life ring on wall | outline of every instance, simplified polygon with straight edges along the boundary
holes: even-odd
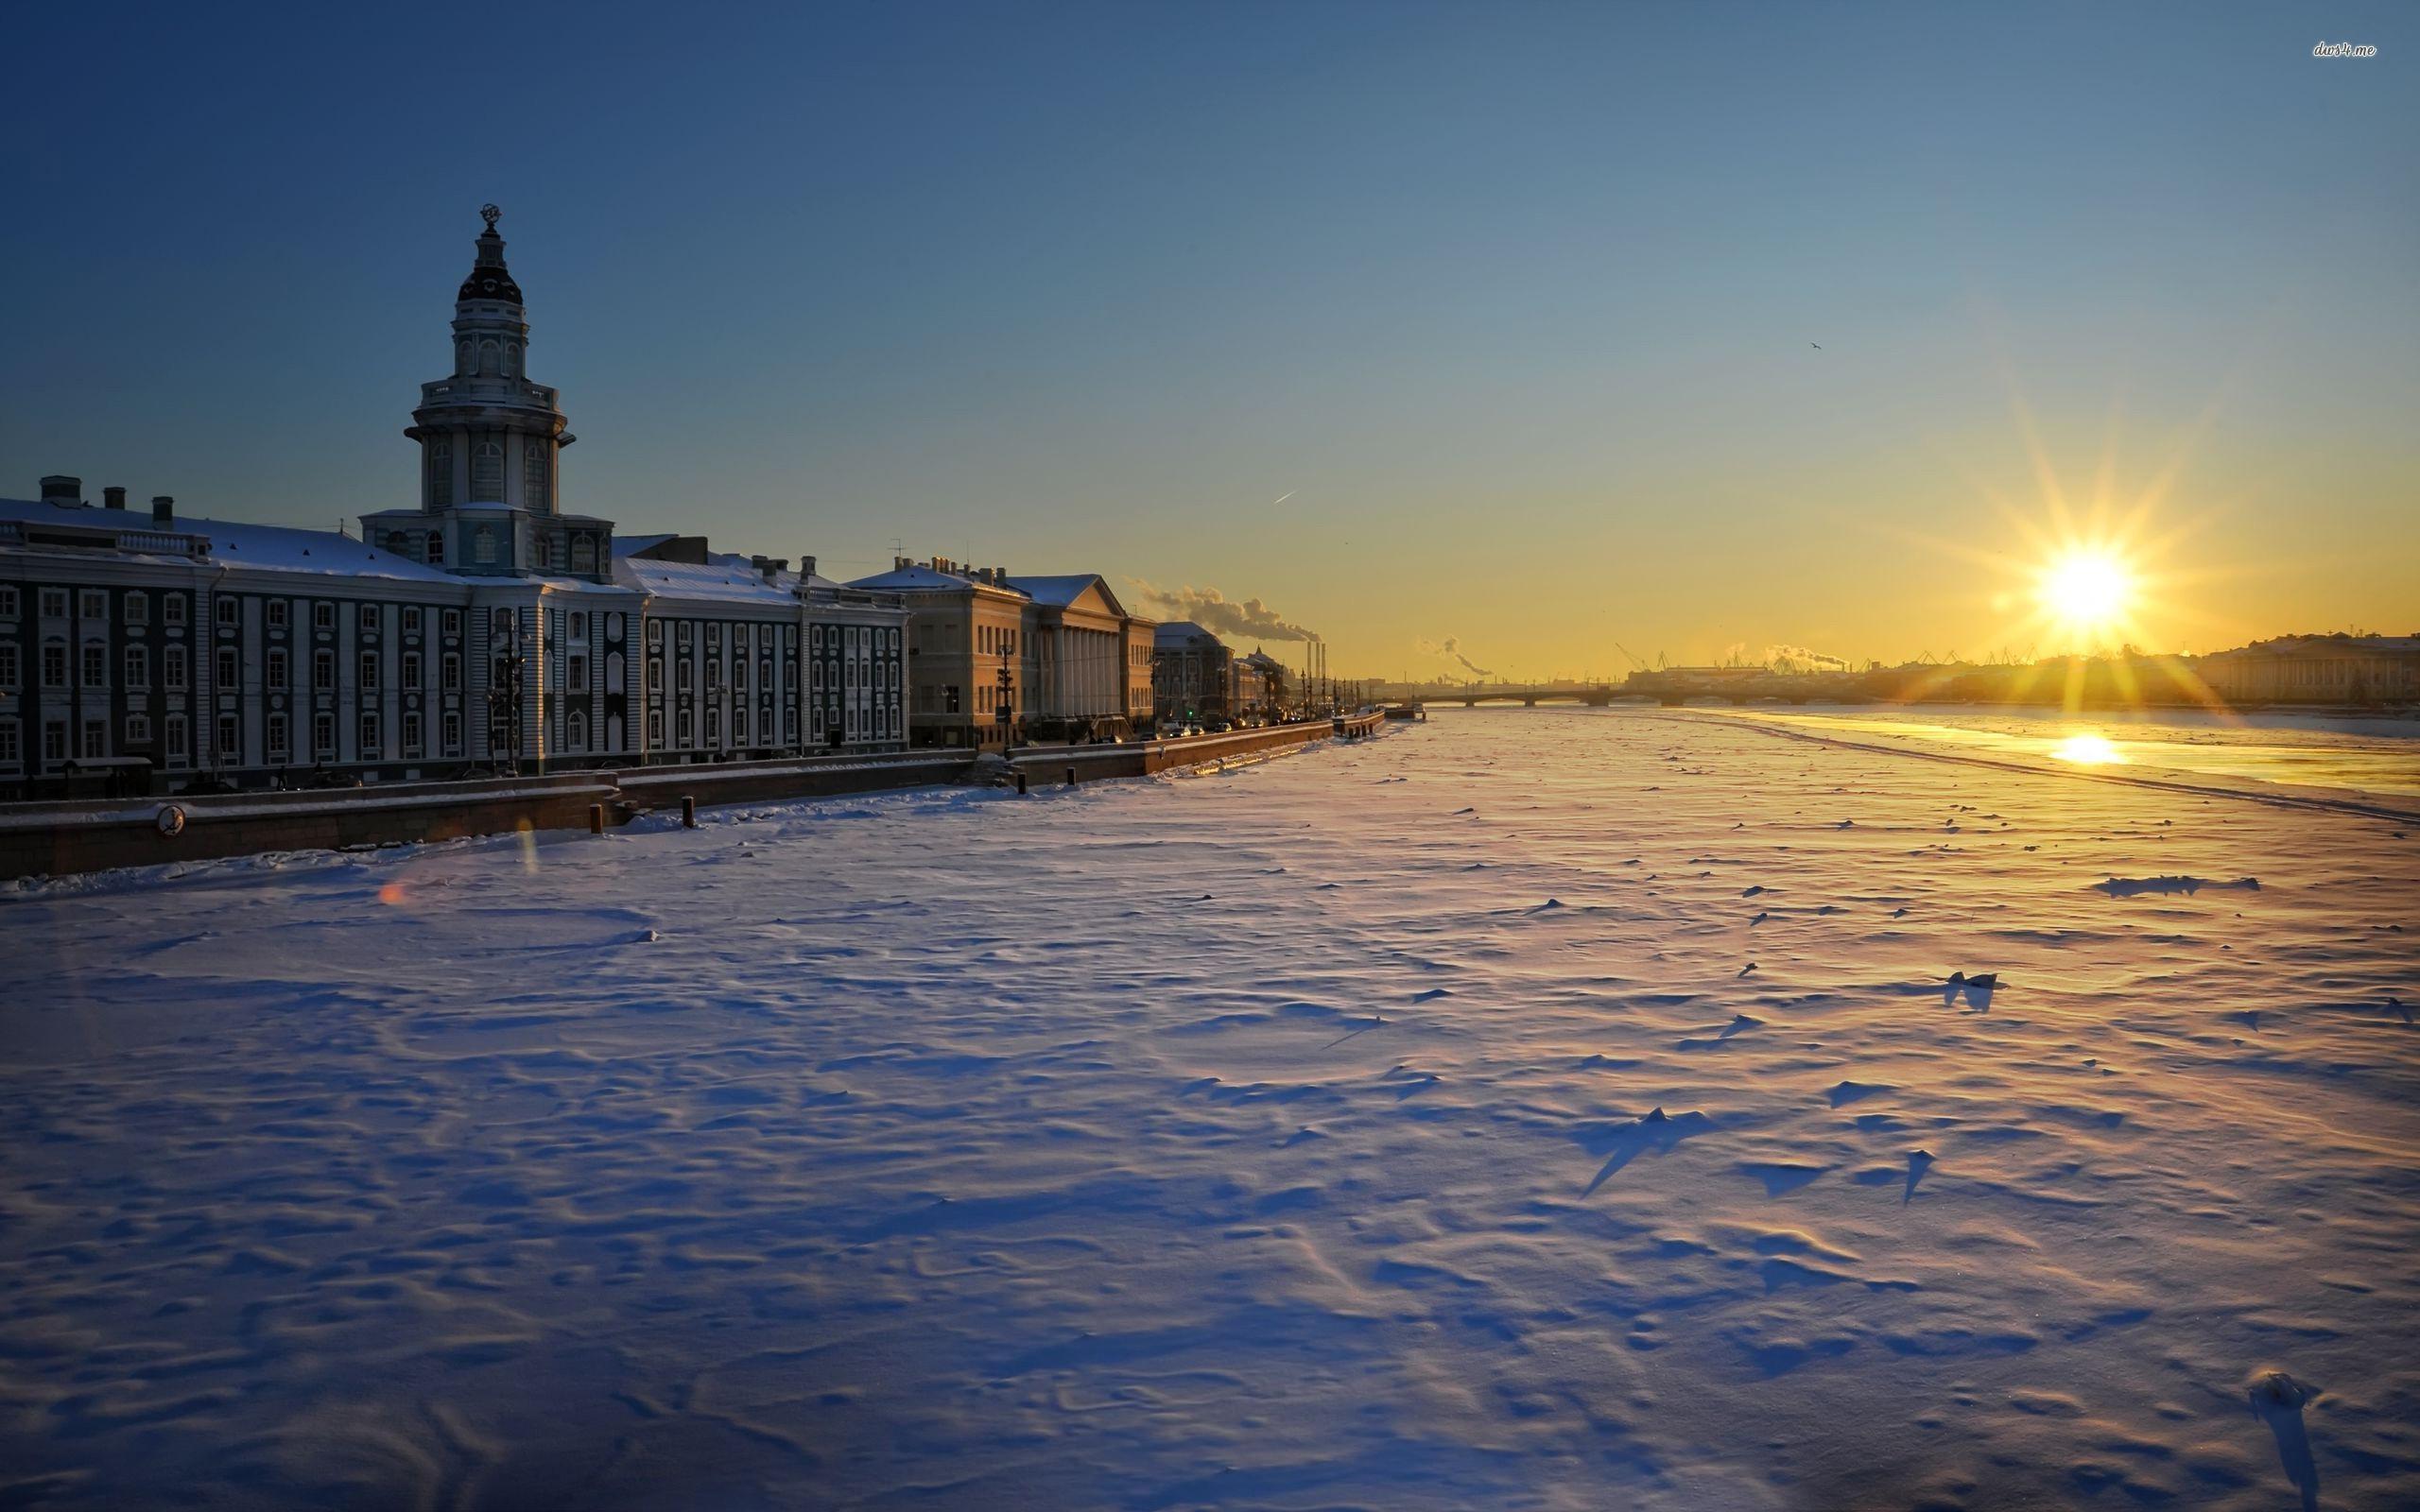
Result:
[[[185,812],[181,806],[172,803],[162,805],[155,817],[157,829],[164,837],[174,837],[180,835],[186,826],[187,818]]]

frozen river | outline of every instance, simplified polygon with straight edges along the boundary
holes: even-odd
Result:
[[[182,878],[91,879],[0,902],[0,1500],[50,1506],[938,1507],[2394,1507],[2420,1504],[2420,831],[2394,820],[1816,745],[1715,714],[1531,710],[1464,713],[1224,772],[1040,793],[925,793],[709,815],[703,828],[201,867]],[[1946,988],[1951,971],[1998,973],[1995,991]]]
[[[1841,738],[1898,742],[2028,762],[2188,777],[2228,786],[2249,782],[2411,800],[2420,797],[2420,719],[2159,710],[2095,711],[2066,717],[2036,712],[1918,705],[1881,711],[1865,708],[1753,709],[1740,715]]]

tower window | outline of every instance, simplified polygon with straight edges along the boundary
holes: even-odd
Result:
[[[472,493],[474,502],[503,502],[504,453],[500,443],[493,441],[479,442],[474,453],[472,471]]]
[[[452,504],[452,472],[450,443],[442,439],[429,442],[426,454],[426,499],[429,506],[435,508],[450,507]]]
[[[496,558],[496,543],[494,530],[491,525],[481,524],[475,530],[474,540],[474,560],[481,565],[493,565]]]
[[[547,449],[544,444],[533,440],[525,442],[525,505],[533,509],[545,509],[549,504],[549,489]]]
[[[593,538],[583,535],[574,538],[571,549],[571,567],[574,572],[583,574],[594,574],[596,570],[596,549]]]

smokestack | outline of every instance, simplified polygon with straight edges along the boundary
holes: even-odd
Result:
[[[127,507],[126,488],[115,486],[111,486],[104,489],[105,507],[110,509],[122,511]]]
[[[152,519],[155,525],[164,527],[173,524],[173,496],[161,495],[152,497],[151,504]]]
[[[74,507],[81,505],[81,482],[79,477],[65,475],[45,475],[40,482],[40,498],[43,503],[56,506]]]

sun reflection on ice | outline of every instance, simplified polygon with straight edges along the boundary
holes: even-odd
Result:
[[[2082,765],[2123,764],[2129,759],[2105,736],[2093,732],[2079,732],[2058,742],[2050,748],[2050,754],[2057,759]]]

